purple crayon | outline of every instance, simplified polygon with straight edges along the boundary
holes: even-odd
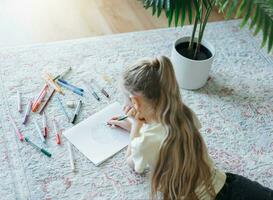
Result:
[[[31,99],[26,109],[23,120],[23,124],[25,125],[27,123],[29,116],[32,104],[32,103]]]

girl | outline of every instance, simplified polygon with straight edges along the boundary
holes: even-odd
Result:
[[[179,89],[171,62],[167,57],[162,56],[154,59],[141,60],[133,65],[124,72],[122,85],[124,93],[128,100],[124,110],[131,120],[126,119],[122,121],[117,120],[117,117],[113,117],[108,123],[127,130],[130,132],[131,143],[128,147],[126,156],[127,162],[136,172],[141,173],[148,167],[151,169],[151,199],[157,198],[158,193],[162,195],[164,199],[180,199],[187,200],[202,199],[207,199],[228,200],[226,199],[266,200],[273,199],[273,191],[264,187],[241,176],[223,172],[215,168],[208,154],[206,146],[202,137],[199,131],[200,124],[194,113],[182,102]]]

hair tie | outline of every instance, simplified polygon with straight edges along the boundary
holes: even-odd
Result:
[[[160,66],[159,60],[156,58],[154,58],[151,62],[151,67],[156,68],[154,69],[158,70]]]

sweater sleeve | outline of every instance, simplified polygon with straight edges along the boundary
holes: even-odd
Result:
[[[156,125],[142,131],[139,137],[134,138],[131,142],[131,158],[134,164],[134,170],[139,173],[141,173],[148,167],[153,167],[155,164],[157,160],[160,149],[160,146],[165,137],[165,130],[160,125]]]
[[[147,149],[145,139],[143,136],[139,136],[141,137],[135,138],[131,141],[131,157],[134,164],[134,170],[138,173],[142,173],[145,169],[146,168],[148,163],[148,159],[145,152],[146,152],[146,147]]]

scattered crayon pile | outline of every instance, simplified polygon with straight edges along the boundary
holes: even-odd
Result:
[[[65,80],[65,76],[73,69],[70,67],[65,71],[53,78],[51,74],[46,72],[42,73],[42,78],[46,81],[39,93],[35,98],[29,100],[24,112],[22,123],[23,125],[27,126],[31,113],[39,113],[42,117],[42,123],[43,127],[41,128],[37,120],[34,120],[35,129],[41,140],[42,144],[46,144],[46,140],[48,136],[47,117],[45,111],[50,101],[55,94],[60,111],[63,113],[69,123],[76,124],[77,119],[81,109],[83,103],[82,99],[78,101],[77,106],[73,101],[69,101],[64,105],[61,99],[58,95],[65,95],[63,88],[81,97],[85,95],[91,95],[98,101],[102,100],[101,99],[97,92],[98,91],[103,95],[108,98],[110,97],[106,90],[97,83],[96,80],[92,79],[89,81],[83,81],[84,84],[87,90],[87,94],[83,89],[72,84]],[[28,137],[24,137],[17,126],[15,121],[13,117],[8,112],[9,119],[19,140],[23,142],[23,140],[45,155],[51,158],[51,153],[44,148],[36,144]],[[58,129],[57,121],[53,118],[52,120],[56,143],[57,145],[61,145],[61,134],[60,129]],[[23,112],[22,103],[22,93],[17,90],[17,109],[19,113]],[[68,150],[70,157],[70,161],[72,169],[74,172],[75,168],[72,149],[70,144],[68,141]],[[65,105],[70,108],[75,108],[74,115],[70,118],[65,106]],[[109,78],[105,75],[101,78],[108,82]]]

